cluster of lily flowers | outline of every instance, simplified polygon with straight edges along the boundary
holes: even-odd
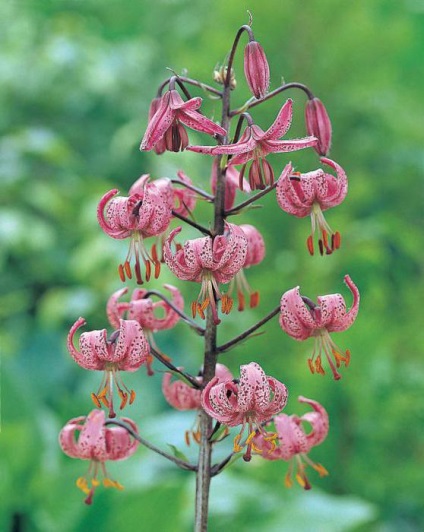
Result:
[[[330,254],[341,246],[340,233],[332,230],[324,218],[323,211],[340,204],[348,193],[347,177],[342,167],[327,157],[331,142],[331,124],[324,106],[318,98],[310,97],[305,110],[307,138],[280,140],[290,129],[293,111],[292,99],[285,102],[272,125],[264,132],[246,111],[240,114],[247,124],[241,135],[230,143],[223,143],[228,131],[199,112],[202,101],[200,97],[183,99],[171,78],[168,90],[154,99],[150,105],[149,120],[140,148],[158,153],[184,150],[221,157],[225,165],[225,213],[229,215],[234,206],[237,191],[276,190],[276,201],[283,211],[300,218],[310,216],[313,229],[306,242],[310,254],[315,254],[314,237],[318,231],[318,248],[321,255]],[[199,195],[213,202],[217,186],[218,162],[214,160],[210,182],[212,195],[202,194],[183,171],[178,172],[178,179],[160,178],[152,179],[146,174],[137,179],[126,196],[121,196],[116,188],[106,192],[99,202],[97,215],[100,226],[113,239],[130,239],[126,259],[117,267],[122,282],[135,278],[139,286],[159,276],[164,263],[178,279],[200,284],[200,293],[191,303],[191,316],[204,318],[209,307],[216,326],[220,323],[219,310],[225,315],[232,310],[235,293],[238,311],[259,305],[259,291],[251,289],[244,271],[261,263],[265,255],[264,239],[256,227],[249,224],[237,225],[226,221],[222,235],[210,232],[199,238],[180,241],[182,227],[168,228],[175,218],[190,222]],[[162,361],[170,361],[159,349],[153,336],[158,332],[172,328],[182,319],[186,321],[183,298],[176,286],[164,285],[170,297],[154,301],[155,292],[140,288],[134,290],[129,301],[122,300],[129,290],[126,286],[112,294],[105,310],[113,332],[108,335],[107,329],[82,332],[75,347],[75,335],[87,322],[80,317],[71,328],[68,337],[68,349],[75,362],[85,369],[104,372],[98,390],[90,395],[96,408],[87,416],[69,420],[59,437],[63,451],[72,457],[90,461],[88,475],[78,479],[77,485],[86,495],[85,503],[90,504],[102,475],[104,486],[122,489],[122,485],[108,476],[104,462],[126,459],[134,453],[139,443],[137,426],[131,419],[121,418],[133,431],[108,424],[103,407],[107,410],[109,422],[115,418],[117,409],[122,410],[135,402],[136,392],[125,385],[121,373],[136,371],[144,365],[151,376],[153,357],[159,355]],[[190,382],[172,378],[176,371],[164,373],[162,388],[165,399],[177,410],[204,411],[220,425],[227,427],[222,437],[226,437],[230,427],[241,427],[234,439],[233,453],[242,452],[246,462],[256,453],[267,460],[280,460],[291,462],[284,484],[292,486],[292,474],[304,489],[311,488],[305,469],[310,465],[322,476],[328,474],[323,466],[312,461],[306,454],[325,439],[329,426],[327,411],[317,402],[304,397],[298,399],[313,410],[300,416],[282,413],[289,395],[285,384],[269,375],[255,362],[240,366],[240,376],[235,378],[226,366],[217,364],[214,378],[205,384],[201,373]],[[287,291],[281,296],[279,322],[282,330],[299,342],[314,337],[314,348],[307,362],[312,373],[324,374],[323,357],[336,380],[340,379],[340,366],[350,364],[350,351],[339,349],[329,334],[347,330],[356,318],[359,306],[359,290],[347,274],[344,279],[354,299],[349,311],[341,294],[319,296],[316,303],[299,293],[299,286]],[[248,86],[256,100],[266,99],[269,83],[269,68],[262,46],[251,38],[245,49],[245,75]],[[269,153],[286,153],[310,147],[316,149],[322,164],[334,171],[335,175],[321,168],[305,173],[295,171],[291,163],[286,164],[276,182],[273,168],[266,158]],[[213,136],[219,143],[214,146],[190,146],[186,127]],[[200,440],[198,427],[186,432],[186,442]],[[231,76],[224,68],[216,79]],[[153,238],[150,249],[145,241]]]

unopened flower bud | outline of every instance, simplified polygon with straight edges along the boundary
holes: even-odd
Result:
[[[316,97],[307,101],[305,112],[306,127],[308,134],[316,137],[318,141],[314,147],[318,154],[322,156],[328,155],[331,145],[332,129],[330,120],[327,112],[321,101]]]
[[[262,46],[256,41],[250,41],[246,46],[244,56],[244,70],[247,82],[252,93],[257,99],[263,98],[267,92],[269,84],[270,73],[269,72],[269,66]]]

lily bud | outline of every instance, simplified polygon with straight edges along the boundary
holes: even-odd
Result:
[[[269,72],[269,66],[262,46],[256,41],[250,41],[246,46],[244,56],[244,70],[247,82],[252,93],[257,99],[263,98],[268,90],[270,73]]]
[[[318,154],[322,156],[328,155],[331,145],[332,129],[330,120],[327,112],[321,101],[315,97],[315,98],[308,100],[305,110],[305,114],[306,126],[308,134],[316,137],[318,141],[314,147]]]

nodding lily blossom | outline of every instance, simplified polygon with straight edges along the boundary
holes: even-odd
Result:
[[[327,158],[321,158],[321,162],[335,169],[337,173],[337,178],[321,169],[303,174],[298,172],[294,173],[290,162],[284,169],[279,179],[276,190],[278,204],[285,212],[301,218],[310,215],[312,226],[312,233],[307,239],[307,245],[310,255],[314,254],[313,239],[316,229],[322,234],[318,241],[320,254],[330,254],[340,247],[341,241],[340,233],[332,230],[324,218],[323,211],[340,204],[344,199],[347,193],[348,185],[346,174],[340,165]]]
[[[265,188],[274,183],[274,173],[272,167],[265,157],[270,153],[295,151],[315,145],[317,139],[311,136],[299,139],[279,140],[289,129],[292,119],[292,100],[288,99],[279,112],[276,119],[265,133],[257,124],[248,125],[238,142],[229,145],[209,146],[188,146],[187,149],[195,152],[213,155],[227,154],[232,156],[229,165],[242,165],[239,177],[240,181],[239,185],[242,189],[242,182],[246,169],[247,163],[253,159],[249,172],[249,183],[252,190]]]
[[[154,302],[150,297],[146,297],[149,291],[142,289],[135,289],[132,294],[130,301],[126,303],[118,300],[129,291],[126,287],[115,292],[109,299],[107,305],[107,315],[110,323],[114,328],[119,328],[120,319],[124,318],[137,321],[142,328],[149,342],[156,350],[160,352],[154,339],[153,333],[174,327],[180,318],[179,314],[172,309],[165,301],[161,300]],[[184,301],[180,291],[175,287],[166,283],[164,286],[171,294],[171,303],[178,309],[182,311],[184,308]],[[152,375],[151,365],[153,358],[150,353],[146,363],[149,375]],[[162,317],[158,317],[157,314],[162,314]]]
[[[317,402],[300,396],[298,400],[311,406],[314,410],[301,416],[282,414],[275,416],[273,420],[278,437],[277,446],[273,446],[259,434],[253,440],[257,451],[264,459],[289,461],[289,468],[285,478],[285,487],[292,487],[292,477],[293,469],[295,469],[295,477],[300,486],[307,490],[312,487],[305,473],[305,468],[309,465],[318,472],[321,477],[328,475],[327,470],[320,464],[313,462],[307,455],[311,449],[324,441],[328,433],[329,427],[329,421],[327,411]],[[303,423],[312,428],[311,432],[306,432]]]
[[[305,112],[305,118],[307,131],[309,135],[313,135],[317,138],[317,142],[314,148],[320,156],[327,156],[330,150],[331,145],[332,129],[331,123],[327,112],[321,101],[316,97],[307,101]]]
[[[90,394],[95,405],[100,408],[102,402],[109,410],[109,417],[115,417],[113,402],[113,386],[116,385],[121,402],[120,409],[124,408],[128,401],[131,405],[135,398],[135,392],[127,388],[122,381],[119,371],[135,371],[142,365],[148,362],[149,346],[141,327],[135,320],[119,320],[119,330],[115,331],[108,339],[106,329],[82,333],[79,339],[79,350],[74,347],[74,336],[78,329],[86,324],[85,318],[79,318],[70,329],[67,340],[67,347],[73,359],[84,369],[104,371],[104,376],[97,393]]]
[[[201,410],[201,390],[194,388],[181,380],[175,380],[171,382],[173,373],[165,372],[162,383],[162,392],[167,402],[174,408],[178,410]],[[220,382],[231,381],[233,377],[227,366],[217,363],[215,370],[215,375]],[[185,436],[186,444],[190,446],[190,434],[198,444],[200,441],[200,436],[199,421],[198,416],[190,431],[186,431]],[[203,379],[201,372],[196,380],[202,385]]]
[[[247,224],[243,224],[239,226],[243,230],[248,242],[247,252],[245,262],[243,267],[231,281],[227,294],[231,295],[235,283],[236,286],[238,302],[238,310],[243,311],[245,307],[245,292],[249,297],[249,304],[250,308],[256,307],[259,303],[259,291],[253,291],[247,281],[244,271],[245,269],[258,264],[262,261],[265,255],[265,246],[263,238],[259,231],[254,226]]]
[[[183,100],[177,90],[173,89],[167,91],[161,98],[155,113],[150,119],[145,133],[140,146],[140,150],[151,150],[163,139],[166,149],[172,151],[177,152],[185,149],[188,144],[188,136],[184,126],[185,125],[192,129],[212,135],[226,135],[226,131],[220,126],[207,118],[198,112],[202,102],[202,98],[198,97],[193,98],[187,101]]]
[[[174,255],[171,249],[171,244],[177,234],[182,230],[180,226],[171,232],[164,245],[164,258],[166,263],[171,270],[179,279],[192,281],[201,283],[201,290],[197,299],[192,304],[192,312],[194,318],[197,313],[204,319],[204,312],[210,304],[215,324],[220,323],[217,312],[216,301],[221,299],[221,310],[227,315],[231,310],[233,302],[226,294],[222,295],[218,287],[218,283],[228,283],[243,266],[247,252],[247,240],[242,229],[234,224],[226,223],[224,234],[213,237],[205,237],[186,241],[182,248],[177,249]]]
[[[104,232],[113,238],[118,239],[130,238],[129,250],[125,262],[118,267],[120,278],[124,282],[126,277],[132,279],[131,262],[134,256],[135,262],[134,271],[138,285],[142,284],[143,280],[141,272],[141,262],[144,262],[145,270],[145,279],[149,281],[151,274],[151,268],[153,264],[155,279],[160,275],[160,263],[155,245],[152,246],[151,255],[147,252],[144,241],[146,237],[159,235],[166,230],[172,217],[173,197],[171,183],[169,179],[162,179],[158,186],[155,182],[148,183],[149,175],[147,174],[140,177],[131,188],[128,197],[117,196],[118,190],[114,189],[106,193],[99,202],[97,213],[98,221]]]
[[[64,426],[59,435],[59,443],[64,453],[72,458],[76,458],[90,461],[87,478],[81,477],[77,479],[76,485],[86,495],[85,504],[92,504],[94,493],[100,482],[98,478],[100,472],[103,476],[103,485],[107,488],[113,487],[119,490],[125,489],[120,483],[110,478],[105,467],[105,461],[114,461],[126,459],[134,453],[138,446],[138,441],[133,438],[125,428],[118,426],[105,427],[105,411],[95,409],[87,417],[83,416],[72,419]],[[138,429],[135,423],[126,417],[121,419],[126,423],[138,434]]]
[[[268,421],[286,406],[288,392],[286,386],[275,378],[266,375],[261,367],[255,361],[251,363],[240,367],[240,379],[219,382],[218,377],[214,377],[205,387],[201,395],[202,406],[206,413],[217,421],[230,427],[241,425],[240,433],[234,438],[234,452],[239,452],[247,445],[247,449],[243,457],[248,462],[251,458],[251,451],[255,449],[252,441],[256,433],[260,433],[266,441],[274,442],[277,436],[275,433],[267,433],[261,424]],[[247,425],[248,435],[244,444],[240,446],[240,441]]]
[[[268,90],[270,77],[269,66],[262,46],[257,41],[251,40],[246,46],[244,52],[244,69],[246,80],[251,91],[255,98],[259,99],[264,97]]]
[[[356,319],[359,308],[360,295],[358,289],[349,276],[345,275],[344,281],[353,295],[353,303],[349,311],[346,310],[345,300],[341,294],[333,294],[317,297],[318,305],[308,298],[300,295],[298,287],[292,289],[283,294],[281,301],[280,326],[291,337],[299,341],[314,337],[315,343],[312,356],[308,360],[309,368],[312,373],[326,374],[322,366],[321,356],[323,352],[327,359],[335,380],[342,378],[336,368],[340,367],[342,362],[348,367],[350,359],[350,351],[346,350],[344,354],[330,337],[329,333],[343,331],[349,328]]]
[[[227,166],[225,173],[225,200],[224,207],[227,212],[233,207],[237,190],[239,190],[240,176],[240,172],[233,166]],[[218,166],[218,162],[215,160],[212,166],[211,181],[211,189],[213,194],[216,194]],[[250,187],[246,179],[242,178],[242,183],[241,190],[247,193],[251,192]]]

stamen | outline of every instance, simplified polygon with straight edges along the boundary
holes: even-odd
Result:
[[[101,404],[96,394],[94,393],[95,392],[91,393],[91,398],[93,402],[97,408],[101,408]]]
[[[154,262],[155,268],[154,276],[157,280],[160,274],[161,269],[161,265],[159,261],[155,261],[157,262]]]
[[[315,373],[315,369],[313,364],[313,360],[312,358],[308,358],[307,363],[308,361],[309,368],[311,373],[313,374]]]
[[[125,282],[125,276],[124,269],[122,264],[121,263],[118,267],[118,270],[119,276],[122,282]]]
[[[159,262],[158,259],[156,244],[153,244],[151,250],[152,261],[155,263]]]
[[[323,250],[324,252],[322,239],[319,239],[318,244],[319,242],[319,251],[321,256],[323,256]]]
[[[134,268],[136,276],[137,284],[141,285],[143,284],[143,280],[141,275],[140,264],[137,255],[136,263]]]
[[[130,406],[134,401],[136,397],[136,394],[134,390],[131,390],[130,392],[129,401]]]
[[[320,477],[327,476],[329,475],[329,473],[326,469],[325,467],[318,463],[313,463],[315,464],[311,464],[314,469],[319,473]]]
[[[146,281],[148,282],[150,280],[151,272],[151,264],[149,260],[145,260],[144,262],[146,270]]]
[[[241,433],[234,438],[233,451],[236,452],[240,452],[243,448],[244,447],[239,445],[239,444],[241,437]]]
[[[128,394],[118,387],[118,393],[121,399],[120,410],[121,410],[126,406],[128,399]]]
[[[255,308],[259,303],[259,297],[260,299],[259,291],[258,293],[257,291],[250,294],[250,308]]]
[[[128,279],[132,279],[132,274],[130,264],[128,260],[126,260],[124,264],[125,273],[126,273]]]
[[[238,311],[243,311],[245,307],[245,299],[244,295],[241,291],[237,291],[238,305]]]
[[[228,314],[230,313],[233,306],[233,299],[228,296],[229,295],[223,294],[221,300],[221,307],[222,311],[224,314]]]
[[[307,239],[307,247],[310,254],[312,257],[314,254],[314,248],[313,239],[312,235],[308,235],[310,236]]]
[[[190,433],[189,431],[185,431],[185,441],[187,446],[190,446]]]
[[[291,477],[291,467],[287,473],[286,473],[284,481],[285,487],[290,488],[294,485],[293,484]]]
[[[336,231],[333,236],[334,245],[334,249],[339,249],[341,244],[341,236],[339,232],[337,231]]]
[[[325,371],[322,366],[322,362],[321,355],[320,355],[316,358],[315,363],[315,371],[320,374],[323,375],[325,375]]]
[[[193,320],[196,316],[197,312],[197,308],[198,304],[197,301],[193,301],[191,304],[191,308]]]

